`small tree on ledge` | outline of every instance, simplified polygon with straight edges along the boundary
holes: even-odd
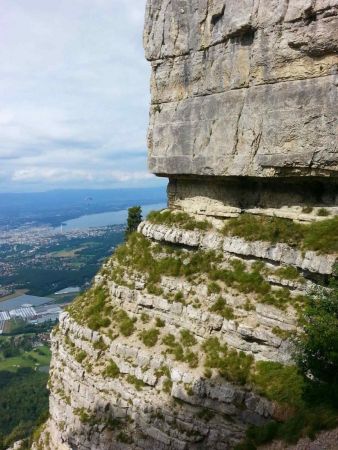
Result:
[[[134,206],[128,209],[128,211],[127,226],[125,232],[125,239],[127,239],[129,235],[133,232],[137,230],[138,225],[141,223],[142,219],[142,211],[141,206]]]

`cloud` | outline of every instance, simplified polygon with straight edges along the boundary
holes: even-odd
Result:
[[[112,177],[116,180],[121,181],[132,181],[145,180],[152,179],[153,175],[145,171],[120,171],[116,170],[111,172]]]
[[[146,0],[59,0],[53,3],[42,0],[2,0],[0,22],[0,158],[0,190],[44,189],[53,186],[81,187],[90,183],[92,187],[114,186],[132,183],[150,184],[154,182],[154,178],[146,172],[146,133],[148,117],[150,71],[142,47],[142,32]]]
[[[42,181],[46,183],[50,183],[54,185],[60,182],[65,182],[87,181],[91,182],[95,181],[98,176],[102,185],[102,181],[106,183],[112,180],[121,182],[147,180],[154,178],[153,175],[146,171],[138,171],[104,170],[100,169],[100,170],[93,171],[81,169],[54,169],[47,167],[27,167],[29,168],[15,170],[12,176],[12,181],[16,182],[17,181],[21,182],[23,181],[35,184]]]
[[[83,170],[61,169],[52,169],[48,167],[42,168],[32,167],[28,167],[30,168],[20,169],[13,172],[12,179],[14,181],[26,181],[35,183],[39,181],[52,181],[53,183],[57,182],[72,181],[78,180],[89,181],[93,180],[93,175],[89,172]]]

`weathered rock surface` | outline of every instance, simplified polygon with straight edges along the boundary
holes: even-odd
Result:
[[[201,448],[199,442],[203,442],[203,448],[211,448],[224,449],[239,439],[248,423],[263,424],[273,411],[273,405],[264,399],[230,383],[211,381],[189,373],[186,369],[175,367],[170,369],[173,383],[170,396],[163,393],[161,379],[149,373],[161,368],[162,360],[156,355],[150,355],[149,351],[131,346],[127,343],[113,342],[105,354],[94,349],[93,345],[100,337],[107,341],[105,336],[78,325],[65,313],[61,318],[60,329],[53,337],[53,358],[51,370],[51,389],[50,406],[52,417],[47,425],[49,436],[49,448],[82,449],[176,449]],[[64,340],[65,335],[80,349],[86,352],[88,360],[97,365],[96,369],[104,366],[105,359],[114,358],[120,368],[122,374],[135,376],[143,380],[144,386],[141,392],[121,379],[108,379],[102,375],[89,373],[84,366],[75,360],[70,348]],[[208,408],[216,416],[206,425],[204,421],[195,416],[202,408]],[[133,442],[125,443],[116,437],[121,431],[130,433]],[[121,421],[121,425],[116,425],[116,431],[112,430],[107,423],[108,418],[113,416],[116,421]],[[85,421],[81,415],[84,411],[88,414],[92,414],[92,420]],[[187,394],[185,386],[191,385],[194,392]],[[227,422],[227,415],[231,416],[231,421]],[[178,398],[178,403],[172,402]]]
[[[144,38],[146,54],[152,65],[152,103],[149,133],[149,165],[152,172],[172,177],[178,175],[280,177],[293,175],[320,176],[336,176],[338,171],[337,126],[338,2],[317,0],[264,1],[252,0],[165,0],[148,0]]]

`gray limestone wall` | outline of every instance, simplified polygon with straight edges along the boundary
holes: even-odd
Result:
[[[338,36],[338,2],[334,0],[269,0],[148,0],[144,36],[146,55],[152,66],[151,92],[152,101],[148,139],[150,170],[155,174],[173,177],[180,175],[217,176],[285,177],[296,176],[336,177],[338,168],[337,132]]]

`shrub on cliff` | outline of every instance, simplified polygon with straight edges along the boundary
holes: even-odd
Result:
[[[309,297],[308,303],[302,315],[304,333],[300,338],[298,342],[298,362],[305,374],[310,374],[314,379],[331,385],[333,391],[338,399],[338,284],[336,281],[329,290],[320,288]]]
[[[249,427],[245,441],[236,447],[236,450],[255,450],[258,446],[276,439],[281,439],[289,443],[294,443],[304,436],[314,437],[320,431],[334,428],[338,426],[338,287],[337,282],[333,282],[330,289],[319,289],[310,296],[301,317],[304,332],[296,343],[298,366],[283,366],[277,363],[263,361],[256,363],[255,371],[252,375],[251,379],[257,392],[278,403],[293,408],[288,412],[293,412],[285,422],[273,421],[262,427]]]

